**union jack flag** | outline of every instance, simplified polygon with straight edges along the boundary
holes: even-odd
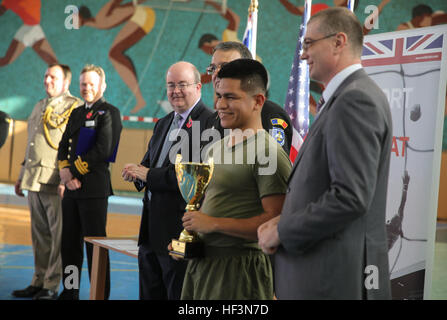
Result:
[[[420,35],[403,36],[382,40],[369,40],[367,36],[364,42],[362,56],[362,64],[364,67],[411,63],[431,61],[437,61],[441,60],[442,54],[442,48],[444,37],[443,33],[429,33],[421,31]]]
[[[300,148],[307,134],[309,127],[309,85],[310,81],[307,61],[301,59],[302,47],[307,27],[307,23],[310,17],[311,0],[306,0],[304,6],[304,12],[301,23],[299,36],[289,79],[288,89],[285,101],[285,109],[291,119],[293,126],[293,134],[291,148],[289,157],[292,162],[294,162]]]

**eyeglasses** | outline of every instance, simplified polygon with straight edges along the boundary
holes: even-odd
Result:
[[[196,83],[182,83],[176,84],[172,83],[168,83],[166,86],[167,90],[170,91],[174,91],[176,87],[177,88],[182,91],[186,89],[188,86],[198,84]]]
[[[311,39],[305,39],[302,46],[303,50],[308,50],[311,45],[318,41],[326,39],[334,36],[338,34],[336,33],[332,33],[334,34],[331,34],[321,38],[313,40]]]
[[[213,74],[217,71],[221,69],[221,67],[228,63],[225,62],[221,64],[217,66],[218,65],[211,64],[206,68],[206,72],[208,75],[212,75]]]

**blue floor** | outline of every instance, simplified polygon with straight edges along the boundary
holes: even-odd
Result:
[[[15,245],[0,243],[0,300],[25,300],[10,296],[13,290],[26,288],[30,283],[33,275],[33,256],[32,247],[27,245]],[[111,265],[111,287],[110,300],[138,300],[138,266],[137,259],[117,252],[109,252]],[[447,223],[438,223],[436,237],[432,284],[430,299],[439,300],[447,300]],[[122,213],[133,215],[140,215],[142,205],[140,195],[133,194],[124,196],[114,196],[109,198],[109,212]],[[27,206],[25,198],[20,198],[14,195],[13,186],[0,184],[0,204]],[[81,275],[80,300],[88,300],[90,295],[89,291],[90,287],[87,268],[87,262],[85,258]],[[0,223],[0,232],[2,225]]]
[[[137,196],[113,196],[109,197],[109,203],[108,212],[120,213],[131,214],[141,214],[142,202],[142,194],[129,192],[129,194],[135,195]],[[0,183],[0,204],[9,205],[28,206],[27,199],[27,192],[28,191],[24,190],[25,197],[19,197],[15,195],[13,185],[4,184]]]
[[[2,244],[0,247],[0,300],[28,300],[26,299],[19,299],[10,295],[13,290],[26,288],[30,283],[33,275],[33,255],[31,246],[9,245]],[[110,252],[111,272],[111,287],[110,300],[138,300],[138,268],[137,259],[126,255],[115,252]],[[85,258],[81,275],[80,296],[80,300],[88,300],[90,295],[89,291],[90,287],[87,268],[87,262]],[[62,291],[62,283],[61,285],[60,292]]]
[[[23,245],[13,245],[0,243],[0,300],[27,300],[13,297],[11,293],[13,290],[26,288],[31,282],[34,270],[33,254],[31,246]],[[109,251],[110,258],[111,278],[111,285],[110,300],[138,300],[138,266],[137,259],[123,254]],[[141,215],[142,200],[139,194],[136,196],[113,196],[109,198],[109,212],[133,215]],[[0,184],[0,204],[6,205],[27,206],[26,197],[22,198],[18,197],[14,194],[14,186],[6,184]],[[88,300],[90,295],[90,286],[87,267],[86,253],[84,248],[84,262],[81,276],[80,295],[80,300]],[[62,292],[62,282],[59,291]]]

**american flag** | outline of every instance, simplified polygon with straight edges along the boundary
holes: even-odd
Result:
[[[422,30],[420,35],[402,36],[395,38],[377,40],[366,37],[364,42],[362,56],[362,64],[364,67],[389,65],[396,64],[402,64],[432,61],[439,61],[442,57],[442,48],[444,37],[444,33],[427,33]]]
[[[347,7],[351,12],[354,12],[355,0],[348,0]]]
[[[245,30],[243,39],[243,43],[250,51],[252,55],[253,59],[256,59],[256,53],[257,31],[257,14],[258,0],[251,0],[251,3],[248,12],[247,25]]]
[[[302,45],[305,35],[308,21],[310,17],[311,0],[306,0],[304,6],[304,13],[302,19],[299,36],[289,79],[289,84],[285,102],[285,108],[291,119],[293,126],[293,135],[291,148],[289,157],[292,162],[294,162],[300,148],[307,134],[309,127],[309,82],[310,84],[309,71],[307,61],[301,59],[302,49]]]

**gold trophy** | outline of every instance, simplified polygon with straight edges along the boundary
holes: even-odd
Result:
[[[175,166],[175,170],[179,188],[181,193],[187,204],[186,211],[195,211],[199,209],[200,203],[206,188],[210,181],[214,170],[214,163],[212,158],[209,159],[208,163],[197,163],[191,162],[181,163],[182,157],[179,153],[176,158]],[[173,250],[168,253],[172,256],[187,259],[203,256],[203,244],[198,238],[197,234],[193,232],[189,232],[184,229],[181,233],[178,240],[174,239],[172,240],[171,245]]]

